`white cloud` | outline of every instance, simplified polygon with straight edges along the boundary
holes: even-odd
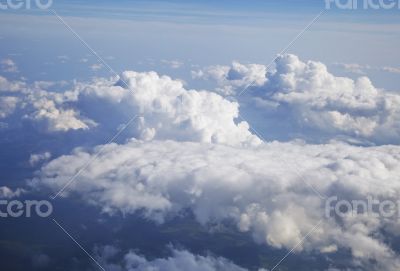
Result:
[[[87,118],[81,117],[79,112],[73,108],[66,107],[65,104],[76,102],[78,99],[78,93],[73,90],[62,93],[49,91],[41,89],[29,89],[24,95],[24,101],[25,107],[24,109],[29,111],[29,113],[25,115],[25,118],[44,124],[47,131],[54,132],[83,129],[89,129],[90,127],[97,126],[95,122]]]
[[[148,140],[155,139],[165,139],[219,143],[231,145],[255,145],[260,143],[259,139],[250,133],[247,122],[238,122],[239,104],[212,92],[185,89],[181,81],[165,76],[160,76],[154,72],[142,73],[127,71],[122,74],[121,80],[98,78],[88,83],[75,83],[70,90],[63,92],[52,92],[41,86],[27,86],[20,82],[10,82],[0,77],[0,89],[19,90],[25,94],[18,97],[18,102],[13,98],[3,98],[2,107],[2,118],[11,114],[19,103],[25,112],[26,118],[45,124],[48,131],[63,131],[92,128],[98,124],[116,127],[122,122],[121,117],[130,118],[136,113],[140,118],[131,131],[135,137]],[[349,78],[337,77],[329,73],[325,65],[314,61],[303,62],[293,55],[284,55],[276,60],[275,70],[266,74],[265,66],[234,63],[232,67],[216,66],[200,72],[199,77],[212,77],[220,83],[222,92],[226,94],[241,90],[255,80],[254,89],[250,89],[252,102],[245,106],[259,109],[258,113],[269,128],[262,131],[272,135],[276,132],[294,137],[300,136],[312,142],[347,137],[350,141],[372,142],[378,144],[399,143],[400,133],[400,95],[376,88],[367,77],[361,77],[355,81]],[[106,106],[115,111],[115,116],[110,123],[103,123],[104,117],[95,108]],[[83,100],[96,105],[88,107],[81,107]],[[9,93],[4,97],[13,97]]]
[[[140,73],[128,71],[122,74],[120,79],[106,79],[98,78],[89,83],[75,83],[71,89],[63,92],[49,91],[41,87],[47,87],[40,83],[18,90],[24,94],[17,97],[21,100],[21,108],[27,119],[44,123],[48,131],[64,131],[82,129],[88,129],[103,121],[105,115],[109,116],[108,112],[102,112],[103,116],[96,114],[98,107],[111,106],[116,113],[111,125],[117,126],[121,123],[120,114],[130,119],[135,113],[139,116],[139,120],[133,132],[138,138],[149,140],[154,139],[172,139],[186,141],[195,141],[221,143],[231,145],[258,145],[261,141],[249,131],[249,126],[245,121],[237,122],[239,105],[226,99],[212,92],[191,90],[186,90],[181,81],[172,79],[167,76],[159,76],[156,72]],[[93,104],[89,107],[79,108],[78,104],[85,101]],[[92,116],[94,120],[84,116],[85,115]],[[79,114],[84,109],[84,115]],[[103,125],[110,125],[108,122]]]
[[[14,191],[8,187],[6,186],[1,186],[0,189],[0,199],[11,199],[17,197],[18,197],[23,193],[25,193],[25,190],[19,188]]]
[[[0,77],[0,118],[6,118],[13,113],[17,111],[25,119],[32,120],[44,125],[45,129],[50,132],[55,132],[82,129],[89,129],[97,124],[88,118],[80,117],[79,111],[73,108],[68,108],[67,104],[77,102],[78,98],[78,93],[74,90],[62,92],[45,90],[48,88],[57,85],[55,82],[34,82],[31,86],[19,81],[10,82],[5,77]],[[65,82],[60,82],[61,87]]]
[[[2,96],[4,97],[0,97],[0,118],[5,118],[9,115],[13,113],[16,107],[18,102],[18,98],[10,96]]]
[[[57,108],[56,104],[54,101],[44,98],[34,102],[34,106],[35,110],[32,114],[26,117],[26,118],[44,123],[46,125],[46,129],[51,132],[63,132],[71,130],[88,129],[92,126],[96,126],[96,123],[90,120],[80,119],[79,113],[71,109],[63,109]]]
[[[90,66],[91,70],[94,71],[98,71],[102,69],[103,67],[103,65],[101,64],[94,64]]]
[[[139,255],[133,251],[131,251],[124,256],[122,262],[116,263],[112,263],[111,258],[115,256],[119,251],[118,249],[112,246],[105,246],[97,250],[98,258],[106,270],[119,271],[148,271],[152,270],[163,271],[236,271],[245,271],[247,270],[236,265],[225,258],[209,256],[195,255],[186,250],[179,250],[171,248],[171,256],[166,258],[158,258],[151,260],[146,259],[144,256]]]
[[[396,74],[400,74],[400,68],[398,67],[385,66],[383,67],[376,67],[368,65],[364,65],[353,63],[334,63],[333,65],[337,66],[344,69],[345,71],[353,73],[363,75],[367,73],[365,72],[372,71],[378,71],[391,73]]]
[[[252,107],[256,105],[258,109],[257,114],[263,118],[269,129],[277,130],[282,129],[281,134],[301,134],[310,141],[326,138],[350,137],[363,141],[370,141],[378,144],[387,143],[400,143],[400,95],[381,89],[377,89],[367,77],[361,77],[356,80],[344,77],[337,77],[328,72],[327,68],[323,63],[311,61],[303,62],[295,55],[284,55],[278,57],[275,62],[275,69],[268,73],[262,72],[262,68],[258,68],[258,82],[252,89],[248,89],[246,94],[253,100],[253,104],[246,105]],[[234,77],[230,78],[227,74],[236,69],[234,64],[232,67],[224,67],[216,68],[206,73],[202,72],[199,76],[203,77],[207,74],[214,74],[214,78],[221,87],[237,94],[243,90],[243,82],[249,80],[239,80],[239,85]],[[350,65],[354,69],[361,69],[359,65]]]
[[[288,105],[288,112],[299,124],[318,129],[324,133],[344,134],[379,142],[389,142],[398,141],[400,134],[400,96],[375,88],[367,77],[361,77],[355,81],[348,78],[336,77],[328,72],[326,66],[321,63],[312,61],[302,62],[294,55],[286,55],[278,58],[276,62],[276,71],[269,74],[267,83],[262,87],[264,92],[269,97],[264,99],[277,102],[282,106]]]
[[[266,68],[264,65],[254,64],[250,64],[244,65],[237,62],[233,62],[231,66],[222,66],[220,65],[207,67],[207,68],[196,71],[192,71],[192,77],[196,79],[211,79],[217,81],[220,87],[215,90],[220,93],[226,95],[231,95],[235,93],[235,89],[244,88],[251,84],[254,86],[262,86],[265,82]]]
[[[15,62],[11,59],[7,58],[8,59],[3,59],[0,63],[3,71],[6,72],[12,73],[16,73],[18,72],[18,68]]]
[[[400,68],[396,67],[392,67],[386,66],[380,69],[382,69],[382,70],[387,72],[396,74],[400,74]]]
[[[159,76],[156,72],[140,73],[128,71],[122,74],[121,79],[116,83],[112,80],[99,80],[91,84],[84,84],[79,86],[79,91],[83,97],[99,99],[104,102],[110,103],[127,117],[132,117],[135,113],[140,116],[135,135],[139,138],[146,140],[157,139],[171,139],[175,140],[217,143],[232,145],[256,145],[261,142],[257,137],[250,133],[248,124],[244,122],[235,122],[238,116],[239,107],[237,103],[229,101],[214,93],[205,91],[186,90],[181,81],[172,79],[167,76]]]
[[[0,94],[2,94],[1,92],[13,92],[23,90],[21,89],[25,88],[25,83],[20,81],[14,81],[12,82],[7,79],[7,78],[0,76],[0,90]]]
[[[177,69],[183,66],[184,64],[184,63],[178,60],[161,60],[161,63],[165,64],[174,69]]]
[[[260,139],[250,132],[248,122],[238,122],[239,104],[213,92],[186,89],[181,81],[152,72],[142,73],[127,70],[118,78],[97,78],[88,83],[75,82],[68,90],[48,90],[58,86],[41,81],[30,85],[0,78],[1,99],[16,98],[14,107],[9,100],[2,109],[5,119],[13,112],[20,110],[25,119],[45,124],[48,131],[65,131],[109,125],[116,128],[121,122],[121,117],[130,118],[137,114],[139,120],[129,128],[129,137],[137,138],[122,145],[112,144],[96,147],[92,153],[78,148],[70,155],[61,156],[44,165],[38,175],[30,184],[37,188],[48,188],[57,193],[89,160],[96,158],[67,190],[63,196],[76,195],[88,203],[99,207],[105,212],[131,214],[141,211],[150,218],[160,223],[169,215],[174,215],[189,208],[203,226],[213,222],[234,221],[239,231],[250,232],[256,241],[278,248],[292,249],[322,218],[322,225],[300,245],[296,247],[295,252],[314,250],[320,253],[331,253],[341,249],[349,249],[357,262],[368,270],[398,270],[400,265],[398,256],[379,233],[384,230],[392,234],[400,232],[398,224],[391,220],[358,216],[340,221],[324,217],[324,201],[310,189],[310,185],[324,195],[339,195],[351,199],[368,196],[395,199],[400,196],[400,185],[396,181],[400,173],[399,146],[353,147],[329,140],[344,135],[384,143],[398,140],[400,133],[400,96],[374,87],[368,78],[362,77],[357,80],[333,76],[321,62],[301,62],[294,54],[277,58],[275,70],[266,74],[265,66],[234,63],[232,67],[217,66],[196,75],[202,77],[210,76],[219,81],[223,93],[234,92],[256,79],[255,89],[251,89],[249,100],[258,106],[264,119],[275,124],[287,121],[287,127],[297,132],[318,131],[315,136],[327,135],[326,145],[309,145],[297,142],[262,144]]]
[[[355,73],[353,74],[365,75],[366,71],[367,70],[371,68],[371,66],[367,65],[363,65],[355,63],[333,63],[333,65],[341,68],[348,72]]]
[[[254,148],[245,148],[211,144],[167,141],[146,142],[134,140],[124,145],[111,144],[106,146],[94,161],[67,190],[74,195],[80,195],[83,201],[96,206],[109,213],[121,212],[127,214],[142,210],[148,217],[162,223],[167,215],[176,214],[185,209],[191,209],[198,221],[204,225],[216,221],[234,221],[240,231],[251,232],[255,241],[268,244],[273,247],[291,249],[322,220],[321,225],[302,243],[296,247],[295,252],[315,250],[330,253],[334,247],[350,249],[355,259],[371,270],[369,259],[377,261],[376,268],[393,271],[399,268],[400,262],[396,254],[378,233],[384,229],[393,233],[398,229],[397,219],[388,219],[358,216],[339,221],[334,218],[325,218],[325,201],[310,189],[310,185],[324,195],[340,195],[350,200],[370,195],[374,197],[395,200],[400,196],[400,185],[397,181],[400,174],[400,150],[398,146],[367,147],[363,148],[334,143],[323,145],[306,145],[298,143],[270,143]],[[37,187],[47,187],[56,192],[85,164],[94,157],[101,147],[100,146],[91,154],[78,149],[73,154],[55,159],[43,167],[41,173],[30,185]]]
[[[51,153],[49,152],[43,152],[45,153],[31,154],[29,161],[30,165],[34,166],[38,164],[39,163],[49,160],[51,157]]]

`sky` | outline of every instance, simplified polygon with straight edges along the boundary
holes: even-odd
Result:
[[[341,9],[345,1],[331,1],[331,9],[321,0],[260,0],[90,1],[54,1],[44,10],[33,0],[13,9],[14,0],[0,0],[0,258],[7,270],[104,270],[119,271],[150,270],[251,270],[262,271],[285,270],[352,271],[399,270],[400,158],[400,24],[400,7],[373,9],[379,1],[369,1],[369,9],[360,8],[365,1],[357,0],[358,9]],[[27,202],[33,199],[52,207],[44,218],[36,208],[33,217],[26,217]],[[375,207],[369,210],[347,205],[356,201],[362,204],[374,199]],[[22,210],[23,216],[12,217],[14,210]]]

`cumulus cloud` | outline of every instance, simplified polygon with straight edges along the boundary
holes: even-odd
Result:
[[[30,165],[34,166],[38,164],[39,163],[49,160],[51,157],[51,153],[49,152],[43,152],[45,153],[31,154],[29,161]]]
[[[337,77],[330,73],[325,65],[319,62],[312,61],[302,62],[296,55],[283,55],[276,58],[274,70],[265,74],[260,73],[260,84],[256,84],[247,91],[262,116],[270,129],[285,129],[281,133],[292,134],[302,134],[310,140],[325,137],[329,139],[342,136],[352,137],[361,141],[370,141],[378,144],[387,143],[400,143],[400,95],[381,89],[377,89],[367,77],[361,77],[356,80],[344,77]],[[234,69],[233,65],[230,69],[225,68],[225,72],[221,72],[222,76],[215,76],[218,83],[224,88],[227,84],[237,92],[242,90],[235,81],[229,78],[226,71]]]
[[[231,145],[258,145],[261,141],[249,131],[249,127],[246,122],[237,120],[239,111],[238,103],[232,102],[213,92],[190,90],[185,89],[181,81],[172,79],[167,76],[160,76],[154,72],[142,73],[127,71],[122,74],[121,78],[111,79],[98,78],[89,83],[75,83],[71,89],[62,92],[43,89],[43,83],[17,89],[22,95],[16,95],[15,102],[8,101],[1,107],[4,117],[14,111],[16,105],[19,101],[27,119],[44,123],[48,131],[64,131],[82,129],[88,129],[98,124],[109,125],[104,119],[106,112],[99,112],[98,108],[109,106],[113,109],[115,115],[111,124],[116,126],[121,123],[120,117],[130,118],[135,114],[140,117],[132,135],[145,140],[158,139],[172,139],[186,141],[195,141],[221,143]],[[79,107],[79,103],[89,102],[92,106]]]
[[[230,95],[234,94],[237,88],[244,88],[252,83],[255,86],[262,86],[266,80],[265,76],[266,72],[266,68],[264,65],[254,64],[250,64],[244,65],[237,62],[233,62],[231,66],[225,66],[219,65],[206,67],[205,69],[201,69],[196,71],[192,71],[192,77],[196,79],[204,79],[208,80],[211,79],[216,81],[220,87],[215,90],[224,95]]]
[[[290,105],[288,109],[297,122],[309,127],[318,129],[323,132],[336,134],[340,133],[379,142],[387,142],[398,141],[400,130],[399,122],[400,116],[400,95],[375,88],[367,77],[361,77],[355,81],[348,78],[336,77],[328,72],[326,66],[321,63],[310,61],[306,63],[302,62],[295,55],[286,55],[278,58],[276,62],[276,71],[269,74],[267,83],[264,85],[266,100],[274,101],[283,106]]]
[[[77,93],[73,90],[63,92],[46,90],[48,88],[58,84],[47,82],[36,82],[30,85],[20,81],[10,81],[3,77],[0,77],[0,118],[5,119],[16,112],[23,119],[31,120],[43,124],[46,131],[55,132],[82,129],[87,129],[96,125],[94,121],[80,116],[79,111],[67,104],[72,102],[76,102],[78,98]]]
[[[0,95],[1,95],[5,92],[17,92],[26,87],[26,85],[24,82],[20,81],[16,81],[12,82],[10,81],[6,78],[2,76],[0,76]]]
[[[225,258],[209,256],[195,255],[186,250],[178,250],[171,247],[171,256],[166,258],[158,258],[151,260],[146,259],[144,256],[139,255],[133,251],[131,251],[123,256],[123,260],[118,263],[112,263],[112,258],[116,256],[119,251],[118,249],[112,246],[106,246],[97,249],[97,258],[104,264],[102,264],[106,270],[117,271],[145,271],[149,270],[166,271],[214,271],[245,271],[247,270],[236,265]]]
[[[9,59],[4,59],[0,61],[0,63],[1,67],[4,72],[13,73],[14,73],[18,72],[18,68],[16,64],[13,60],[8,58]]]
[[[60,131],[64,132],[69,130],[88,129],[92,126],[94,126],[97,124],[93,121],[89,120],[80,118],[79,112],[72,109],[64,109],[57,106],[57,102],[47,97],[41,97],[36,100],[32,101],[33,111],[30,115],[26,116],[27,119],[29,119],[40,122],[45,124],[47,130],[51,132],[56,132]]]
[[[357,261],[368,270],[398,270],[400,262],[396,254],[379,234],[383,230],[394,233],[399,230],[397,219],[356,216],[341,220],[325,216],[325,201],[315,191],[326,196],[339,195],[349,200],[361,198],[367,195],[377,198],[396,200],[400,195],[400,185],[398,178],[400,171],[400,149],[396,146],[367,147],[362,148],[336,143],[324,145],[306,145],[299,143],[270,143],[254,148],[245,148],[192,142],[156,141],[147,142],[134,140],[123,145],[111,144],[97,148],[91,153],[77,149],[73,154],[57,158],[43,167],[38,177],[30,183],[34,187],[46,187],[56,192],[85,164],[97,154],[97,158],[71,185],[63,196],[80,195],[83,201],[101,208],[103,212],[131,214],[139,211],[161,224],[167,216],[176,215],[189,208],[201,224],[206,225],[213,222],[234,221],[238,230],[252,233],[255,241],[279,248],[291,249],[296,246],[295,252],[316,250],[322,253],[331,253],[341,248],[350,250]],[[304,242],[300,242],[310,231],[314,231]],[[377,264],[370,264],[371,259]],[[99,153],[100,148],[105,151]]]
[[[11,96],[3,96],[1,97],[0,98],[0,118],[5,118],[11,114],[12,113],[13,113],[16,107],[18,102],[18,98]]]
[[[130,118],[138,114],[139,120],[131,131],[133,136],[144,140],[159,139],[170,139],[182,141],[196,141],[237,145],[255,145],[260,143],[259,139],[250,133],[248,124],[244,121],[238,122],[239,104],[213,92],[185,89],[181,81],[152,72],[142,73],[127,71],[122,74],[120,78],[97,78],[90,82],[76,82],[66,91],[50,91],[44,86],[27,86],[20,82],[10,82],[0,77],[0,89],[10,89],[1,95],[0,117],[5,118],[14,112],[18,105],[26,112],[25,119],[36,121],[45,125],[48,131],[65,131],[91,128],[100,125],[114,125],[114,129],[123,122],[120,117]],[[400,132],[400,95],[395,93],[376,88],[367,77],[361,77],[356,80],[332,75],[324,64],[312,61],[303,62],[295,55],[285,55],[277,58],[274,71],[266,73],[266,67],[262,65],[233,63],[232,67],[224,66],[214,66],[197,72],[194,76],[215,79],[219,83],[221,92],[227,94],[239,91],[254,82],[248,91],[250,99],[242,105],[246,109],[255,109],[265,126],[263,131],[272,138],[280,139],[279,135],[286,135],[290,138],[299,137],[314,142],[327,141],[331,139],[347,138],[355,142],[371,142],[375,144],[399,144]],[[110,108],[115,116],[111,122],[96,108]],[[24,95],[10,94],[11,91],[19,92]],[[81,106],[85,103],[92,106]]]
[[[93,98],[111,104],[126,116],[131,117],[135,112],[139,117],[139,123],[136,128],[135,136],[143,140],[162,139],[172,139],[176,140],[227,144],[232,145],[258,145],[261,141],[249,131],[248,123],[237,121],[239,110],[239,106],[236,102],[232,102],[215,93],[204,91],[186,90],[181,81],[172,79],[167,76],[160,76],[154,72],[142,73],[127,71],[122,74],[120,79],[116,82],[112,80],[99,80],[91,84],[83,84],[79,86],[79,91],[83,97],[88,99]]]
[[[14,191],[8,187],[6,186],[1,186],[0,189],[0,199],[10,199],[21,196],[21,194],[25,193],[25,190],[20,188],[19,188]]]

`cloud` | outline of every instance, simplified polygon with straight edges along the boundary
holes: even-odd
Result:
[[[219,65],[215,66],[210,66],[204,69],[192,71],[192,77],[195,79],[205,79],[207,80],[211,79],[216,81],[220,87],[215,90],[224,95],[231,95],[235,93],[235,89],[244,88],[251,84],[255,86],[262,86],[266,80],[265,76],[266,72],[266,68],[264,65],[254,64],[250,64],[244,65],[237,62],[233,62],[231,66],[223,66]]]
[[[348,72],[349,72],[362,75],[366,74],[366,72],[371,71],[375,71],[386,72],[396,74],[400,74],[400,68],[396,67],[387,66],[381,67],[375,67],[368,65],[364,65],[353,63],[335,63],[332,65],[342,68]]]
[[[292,249],[296,252],[316,251],[322,254],[330,254],[340,250],[351,251],[355,264],[369,270],[398,270],[400,265],[399,257],[381,233],[397,234],[400,230],[395,220],[361,216],[345,218],[325,217],[324,201],[318,193],[328,196],[339,196],[351,200],[369,196],[394,200],[400,196],[400,187],[397,181],[400,171],[400,146],[357,147],[337,142],[337,137],[346,136],[381,143],[398,142],[400,97],[396,94],[375,88],[367,77],[355,80],[331,75],[324,64],[311,61],[303,62],[293,54],[277,57],[274,70],[267,73],[265,66],[234,63],[232,67],[220,66],[201,71],[196,76],[213,78],[219,82],[222,93],[234,93],[256,80],[255,84],[245,96],[245,108],[253,107],[260,113],[262,121],[271,123],[267,134],[280,129],[290,135],[311,136],[326,143],[322,145],[312,145],[299,141],[263,143],[257,136],[251,133],[247,122],[239,120],[239,103],[214,92],[187,89],[181,81],[152,72],[127,71],[114,78],[96,78],[89,82],[75,82],[69,85],[38,82],[31,84],[0,78],[0,97],[6,101],[1,108],[6,120],[12,115],[44,126],[47,132],[115,128],[124,120],[137,116],[137,121],[126,129],[130,140],[123,144],[109,144],[91,149],[76,148],[71,154],[58,157],[45,164],[29,184],[33,188],[50,190],[57,193],[88,161],[93,161],[67,189],[62,197],[75,196],[111,215],[121,213],[125,215],[141,213],[158,223],[189,210],[204,227],[211,223],[232,223],[239,231],[251,233],[255,241],[276,248]],[[34,163],[47,156],[39,155],[32,158]],[[301,242],[312,229],[314,233]],[[6,100],[15,98],[15,103]]]
[[[70,57],[65,55],[59,55],[58,57],[57,55],[57,59],[62,63],[66,63],[69,59],[70,61]]]
[[[43,152],[45,153],[31,154],[29,161],[30,165],[33,166],[37,165],[39,163],[49,160],[51,157],[51,153],[49,152]]]
[[[97,71],[102,69],[103,67],[103,65],[101,64],[94,64],[90,66],[91,70],[93,71]]]
[[[310,61],[306,63],[302,62],[295,55],[286,55],[278,58],[276,62],[276,70],[268,75],[268,81],[262,88],[265,94],[264,100],[276,102],[283,107],[287,106],[287,111],[296,122],[304,126],[316,129],[328,134],[342,134],[362,138],[376,142],[397,142],[400,135],[400,128],[398,120],[400,119],[400,96],[374,87],[370,80],[366,77],[361,77],[355,81],[348,78],[336,77],[328,72],[326,66],[321,63]]]
[[[63,196],[79,196],[86,203],[100,207],[102,211],[111,214],[122,213],[126,215],[140,212],[161,224],[169,216],[179,215],[181,211],[191,210],[200,224],[207,225],[214,222],[232,221],[241,232],[250,232],[256,242],[265,243],[273,247],[291,249],[296,246],[295,252],[308,251],[317,251],[330,254],[338,249],[349,249],[357,261],[368,270],[398,270],[400,263],[399,258],[379,233],[384,230],[393,235],[399,230],[396,218],[390,219],[360,215],[341,220],[325,216],[325,200],[320,198],[316,191],[328,197],[338,195],[349,200],[370,197],[395,200],[400,196],[400,186],[397,181],[400,174],[400,150],[398,146],[365,147],[361,148],[333,142],[325,145],[310,145],[299,143],[282,143],[274,142],[255,147],[236,147],[192,142],[156,141],[149,142],[133,140],[123,145],[112,144],[97,147],[92,153],[77,149],[70,155],[62,156],[45,165],[36,179],[31,182],[31,186],[39,189],[48,188],[55,192],[59,191],[81,167],[96,156],[96,160],[80,175]],[[302,243],[303,237],[313,230],[312,234]]]
[[[112,258],[116,256],[119,251],[118,249],[112,246],[107,246],[97,249],[97,252],[99,261],[103,262],[102,266],[107,270],[118,271],[146,271],[150,270],[165,271],[213,271],[245,271],[247,270],[236,265],[225,258],[219,257],[195,255],[186,250],[178,250],[171,247],[171,256],[166,258],[158,258],[150,260],[132,251],[124,255],[123,260],[116,263],[112,263]]]
[[[249,131],[249,125],[245,122],[237,122],[239,107],[237,103],[229,101],[217,94],[205,91],[186,90],[181,81],[172,79],[167,76],[160,76],[154,72],[142,73],[127,71],[122,74],[120,80],[99,80],[93,83],[79,85],[79,91],[83,98],[99,100],[103,103],[111,104],[113,108],[117,108],[126,118],[131,117],[135,114],[139,117],[139,122],[135,129],[134,136],[143,140],[160,139],[172,139],[176,140],[227,144],[232,145],[258,145],[261,141]]]
[[[16,73],[18,72],[18,68],[16,64],[13,60],[8,58],[9,59],[4,59],[0,61],[1,67],[4,72],[12,73]]]
[[[2,76],[0,76],[0,95],[2,95],[2,92],[14,92],[19,91],[24,88],[26,87],[26,84],[24,82],[20,81],[14,81],[12,82],[10,81],[6,78]]]
[[[82,129],[85,130],[92,126],[96,126],[96,123],[90,120],[86,119],[81,119],[79,113],[71,109],[64,109],[57,107],[56,102],[52,100],[42,96],[39,100],[33,101],[32,106],[33,104],[34,111],[29,115],[25,118],[32,120],[43,123],[46,127],[49,132],[65,132],[65,131]]]
[[[16,107],[18,102],[18,98],[10,96],[2,96],[4,97],[0,97],[0,118],[5,118],[11,114],[12,113],[13,113]]]
[[[27,86],[22,82],[10,82],[0,77],[0,89],[11,88],[22,95],[1,94],[1,117],[5,118],[18,109],[25,111],[24,119],[42,123],[47,131],[52,132],[75,130],[87,130],[93,127],[110,127],[115,129],[123,122],[137,115],[139,119],[129,131],[133,137],[147,140],[156,139],[168,139],[184,141],[196,141],[234,145],[257,145],[261,141],[251,133],[247,121],[238,122],[239,104],[213,92],[185,89],[181,81],[152,72],[143,73],[128,71],[122,74],[120,78],[97,78],[90,82],[76,82],[66,91],[50,91],[44,85]],[[339,139],[354,142],[381,144],[398,144],[400,136],[400,95],[374,87],[371,81],[366,77],[361,77],[356,80],[332,75],[324,64],[312,61],[304,62],[294,55],[285,55],[277,58],[274,71],[266,73],[266,66],[252,64],[248,65],[233,63],[232,67],[217,66],[201,71],[195,76],[213,78],[221,84],[218,91],[227,94],[242,90],[254,81],[254,85],[248,90],[243,101],[239,98],[245,113],[249,110],[257,111],[258,121],[268,138],[281,139],[283,135],[289,139],[301,138],[311,142],[326,142],[332,139]],[[113,111],[113,118],[101,112],[96,108],[108,108]]]
[[[158,139],[172,139],[186,141],[195,141],[221,143],[231,145],[256,145],[261,143],[258,137],[252,134],[247,123],[237,121],[239,110],[239,106],[236,102],[232,102],[213,92],[190,90],[185,89],[181,81],[172,79],[167,76],[160,76],[154,72],[142,73],[127,71],[122,74],[120,79],[116,78],[108,79],[98,78],[88,83],[75,83],[72,88],[63,92],[44,89],[43,83],[18,89],[20,95],[16,96],[22,110],[25,114],[25,119],[44,123],[47,131],[53,132],[83,129],[90,129],[98,124],[110,126],[109,119],[104,120],[105,115],[111,115],[106,112],[99,112],[98,108],[111,107],[115,115],[111,122],[115,129],[121,122],[121,115],[126,119],[132,118],[136,114],[139,120],[132,132],[134,136],[145,140]],[[8,109],[4,106],[4,113],[10,114],[15,108]],[[91,106],[81,106],[85,103]]]
[[[45,131],[56,132],[81,129],[87,129],[97,125],[94,121],[80,116],[79,111],[73,108],[68,108],[68,104],[78,101],[77,92],[73,90],[63,92],[46,90],[53,86],[57,86],[55,82],[34,82],[31,86],[19,81],[10,82],[5,77],[0,77],[0,118],[5,119],[15,113],[21,116],[21,119],[29,120],[37,122],[43,126]],[[62,86],[62,81],[58,87]]]
[[[184,63],[178,60],[161,60],[161,63],[165,64],[169,66],[174,69],[177,69],[183,66],[184,64]]]
[[[392,67],[386,66],[381,68],[382,70],[387,72],[396,74],[400,74],[400,68],[396,67]]]
[[[333,138],[348,137],[361,141],[368,141],[377,144],[400,144],[400,95],[381,89],[377,89],[367,77],[361,77],[356,80],[344,77],[337,77],[330,73],[323,63],[312,61],[302,62],[296,55],[281,55],[275,60],[275,69],[265,74],[259,73],[259,83],[247,90],[247,98],[253,101],[247,105],[248,109],[257,106],[257,113],[265,124],[267,133],[270,128],[272,133],[277,131],[281,134],[303,135],[301,137],[310,141],[320,141],[325,138],[329,140]],[[237,84],[236,79],[228,78],[227,73],[235,67],[224,68],[224,72],[220,72],[221,76],[214,76],[221,87],[230,89],[237,94],[243,90],[242,84]]]
[[[26,192],[24,189],[19,188],[14,191],[8,187],[6,186],[1,186],[0,189],[0,199],[10,199],[18,197],[22,194]]]

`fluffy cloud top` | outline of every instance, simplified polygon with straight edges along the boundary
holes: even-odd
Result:
[[[211,222],[234,221],[240,231],[251,232],[257,242],[266,243],[274,247],[291,249],[297,244],[317,225],[321,223],[304,242],[296,247],[296,251],[318,250],[322,253],[331,253],[340,248],[349,248],[357,260],[369,267],[370,258],[378,262],[367,270],[398,270],[400,263],[394,251],[387,245],[379,234],[383,229],[394,234],[400,230],[396,219],[373,218],[362,215],[339,220],[333,217],[325,218],[325,200],[320,198],[309,186],[326,196],[339,195],[349,200],[362,198],[368,195],[379,198],[396,200],[400,195],[400,154],[399,147],[389,146],[362,148],[335,143],[324,145],[306,145],[295,143],[271,143],[255,148],[242,148],[211,144],[167,141],[146,142],[134,140],[124,145],[112,144],[98,148],[91,154],[78,149],[73,154],[55,159],[42,168],[40,176],[30,184],[36,187],[47,187],[56,192],[85,164],[93,158],[101,148],[104,150],[67,190],[73,194],[111,214],[121,212],[127,214],[141,211],[150,218],[162,223],[166,216],[173,215],[190,208],[200,223],[206,225]]]
[[[230,145],[256,145],[260,143],[259,139],[250,133],[247,122],[238,122],[239,104],[213,92],[185,89],[181,81],[152,72],[142,73],[127,71],[122,74],[120,79],[110,79],[98,78],[89,83],[75,83],[66,91],[50,91],[45,84],[36,84],[28,86],[22,82],[10,82],[0,76],[0,118],[6,118],[18,110],[24,112],[23,118],[45,124],[47,131],[65,131],[91,128],[100,125],[114,125],[114,129],[125,120],[137,114],[139,118],[132,135],[143,140],[162,139],[216,143],[222,143]],[[303,62],[295,55],[285,55],[276,58],[275,69],[271,72],[266,72],[266,67],[262,65],[233,63],[232,67],[224,66],[215,66],[196,72],[194,76],[214,79],[220,84],[219,91],[225,94],[239,92],[253,82],[249,90],[251,102],[244,102],[244,108],[255,108],[266,126],[263,132],[273,134],[278,130],[281,134],[298,135],[311,141],[316,140],[349,137],[356,140],[372,142],[376,144],[398,144],[400,136],[400,95],[376,88],[366,76],[356,80],[332,75],[324,64],[312,61]],[[115,117],[111,119],[111,124],[103,122],[106,114],[98,108],[111,108]],[[85,101],[91,106],[81,106]]]
[[[156,72],[140,73],[129,71],[123,73],[120,79],[97,79],[90,83],[77,83],[69,90],[62,92],[45,90],[46,84],[38,84],[31,86],[22,86],[16,89],[14,95],[1,97],[0,104],[0,117],[5,118],[15,111],[18,105],[24,114],[24,118],[46,124],[47,131],[64,131],[82,129],[88,129],[100,123],[106,125],[104,118],[109,112],[99,112],[98,108],[111,106],[115,112],[115,118],[112,118],[112,124],[116,126],[122,122],[118,117],[130,118],[137,114],[139,121],[132,136],[146,140],[157,139],[173,139],[177,140],[228,144],[229,145],[258,145],[261,141],[249,131],[249,125],[245,122],[237,122],[239,106],[236,102],[232,102],[213,92],[190,90],[184,88],[181,81],[172,79],[167,76],[159,76]],[[92,106],[78,108],[80,103],[87,101]],[[5,89],[10,88],[11,83],[5,80],[3,84]],[[90,116],[96,120],[81,115],[81,111],[85,115]]]
[[[66,131],[80,129],[85,129],[97,125],[92,120],[80,117],[79,111],[69,107],[69,103],[77,101],[77,93],[74,91],[59,92],[46,90],[46,88],[54,85],[54,83],[44,82],[37,82],[29,86],[22,81],[10,82],[5,77],[0,77],[0,118],[5,119],[14,113],[19,115],[22,119],[26,119],[38,122],[44,125],[45,129],[51,132]]]
[[[376,88],[367,77],[361,77],[355,81],[349,78],[335,76],[328,72],[327,68],[323,63],[313,61],[303,62],[295,55],[284,55],[278,57],[275,62],[275,69],[271,72],[262,74],[256,73],[260,79],[256,81],[253,88],[248,91],[253,97],[255,105],[266,110],[263,115],[266,122],[274,122],[284,121],[293,124],[287,125],[288,133],[302,133],[306,130],[314,131],[314,135],[321,137],[321,133],[325,136],[350,136],[357,139],[371,141],[379,144],[384,143],[400,143],[400,95]],[[247,81],[242,78],[239,83],[229,77],[229,73],[236,69],[237,64],[233,64],[232,67],[220,67],[208,68],[208,70],[219,70],[219,73],[214,72],[216,80],[222,87],[231,87],[239,92],[244,88],[240,87]],[[265,83],[260,85],[262,78]]]
[[[226,95],[232,95],[235,93],[235,89],[244,88],[251,84],[255,86],[262,86],[265,82],[266,68],[264,65],[254,64],[243,65],[238,62],[233,62],[231,67],[219,65],[215,66],[211,66],[204,69],[196,71],[192,71],[192,77],[198,79],[209,79],[216,80],[220,87],[221,88],[217,88],[217,92]]]
[[[215,93],[204,91],[186,90],[181,81],[174,80],[167,76],[159,76],[156,72],[140,73],[128,71],[123,73],[119,81],[99,80],[92,84],[84,84],[79,86],[81,96],[88,98],[99,99],[104,103],[110,103],[128,117],[135,114],[139,116],[139,123],[136,128],[135,136],[144,140],[159,139],[172,139],[182,141],[189,141],[226,144],[231,145],[256,145],[261,142],[257,137],[250,133],[248,124],[244,122],[236,122],[239,110],[239,105],[226,99]]]
[[[387,138],[396,139],[400,134],[400,128],[399,124],[400,116],[400,96],[376,89],[368,78],[362,77],[354,81],[348,78],[335,77],[327,71],[326,66],[321,63],[310,61],[306,63],[301,62],[296,56],[288,55],[279,58],[276,63],[276,71],[268,76],[268,81],[265,88],[270,100],[283,104],[291,105],[298,117],[298,121],[325,131],[341,132],[360,137],[382,139]]]

